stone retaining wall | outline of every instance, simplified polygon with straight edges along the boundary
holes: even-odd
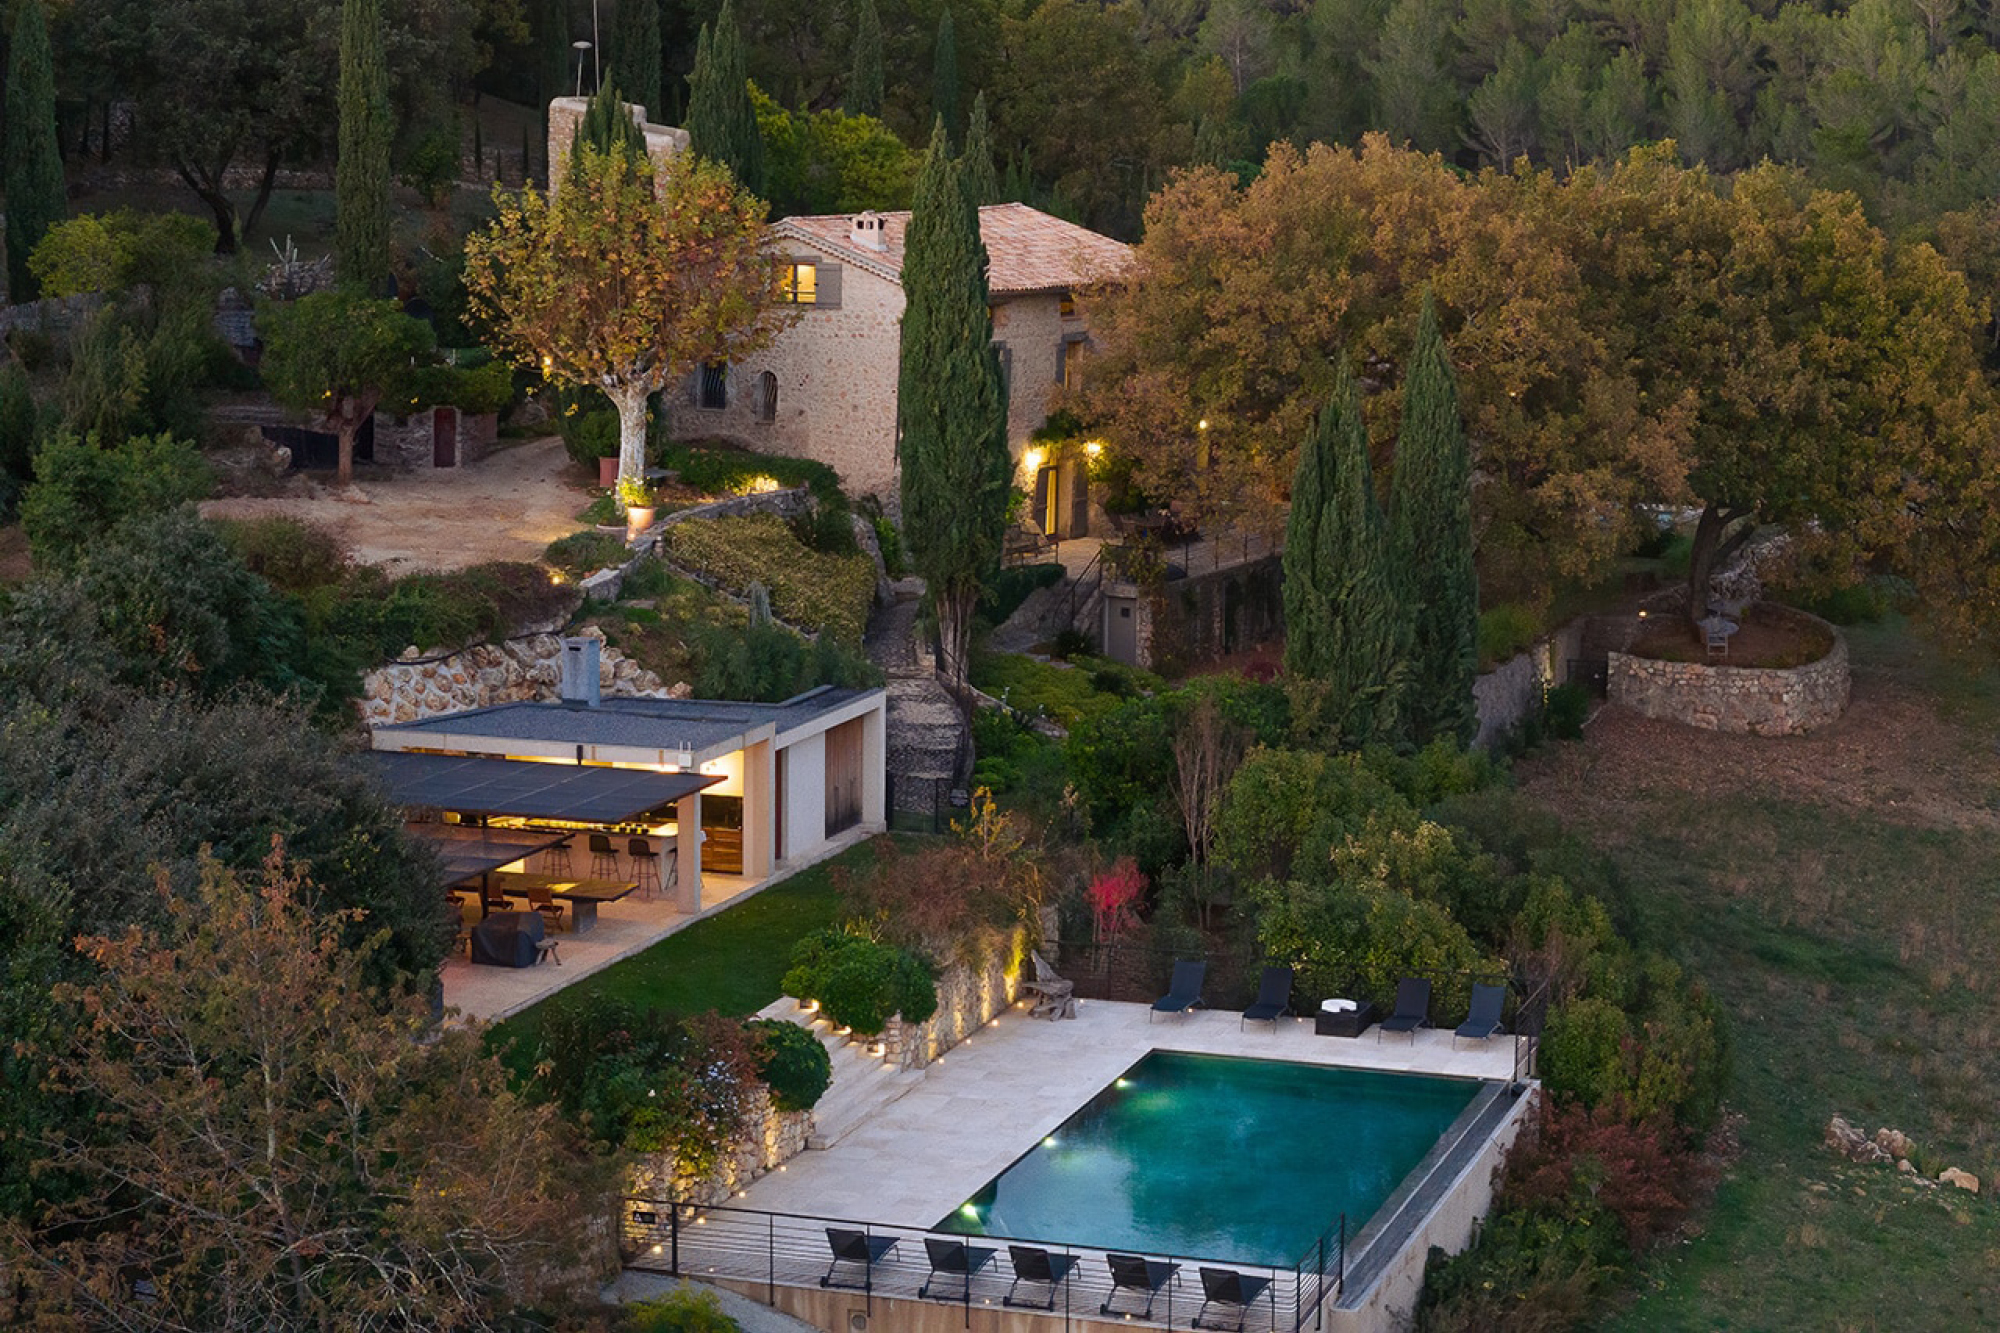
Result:
[[[402,724],[434,716],[503,703],[531,700],[551,701],[559,697],[561,635],[542,632],[494,644],[482,644],[435,659],[419,659],[411,649],[402,659],[365,674],[359,712],[368,727]],[[607,644],[600,649],[600,690],[607,697],[685,698],[692,692],[685,681],[670,686]],[[578,636],[602,639],[602,631],[593,626],[579,631]]]
[[[1818,661],[1796,668],[1749,668],[1702,662],[1668,662],[1612,652],[1608,660],[1608,698],[1647,717],[1675,721],[1704,729],[1760,735],[1792,735],[1835,721],[1847,705],[1850,689],[1848,649],[1843,636],[1830,624],[1792,608],[1773,608],[1824,630],[1833,637],[1833,649]]]
[[[1487,748],[1543,709],[1547,691],[1565,681],[1565,662],[1580,656],[1585,620],[1581,619],[1568,622],[1520,654],[1477,676],[1473,688],[1478,721],[1474,747]]]
[[[1018,927],[992,941],[977,966],[957,961],[942,970],[937,979],[938,1010],[926,1023],[910,1026],[899,1017],[892,1019],[881,1035],[886,1059],[901,1070],[923,1068],[1008,1009],[1018,996],[1027,942],[1024,928]]]
[[[733,1154],[723,1160],[714,1174],[682,1195],[675,1179],[671,1157],[665,1154],[644,1154],[633,1167],[630,1193],[640,1198],[673,1199],[704,1205],[722,1204],[753,1181],[791,1159],[806,1149],[812,1112],[784,1112],[774,1108],[768,1087],[760,1084],[753,1089],[753,1099],[748,1118],[752,1129]]]

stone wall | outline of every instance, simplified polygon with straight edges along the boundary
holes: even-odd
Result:
[[[374,460],[377,464],[412,469],[429,469],[435,466],[434,441],[436,406],[404,416],[377,411],[374,443]],[[465,466],[478,462],[498,439],[498,415],[492,413],[472,414],[459,411],[456,432],[456,466]]]
[[[548,181],[559,182],[578,129],[591,99],[579,97],[558,97],[549,103],[547,114],[548,133],[545,147]],[[647,108],[636,104],[621,104],[641,130],[649,156],[656,165],[656,174],[670,156],[688,148],[690,141],[688,131],[682,128],[653,124],[647,120]]]
[[[922,1025],[909,1025],[896,1017],[881,1034],[886,1060],[903,1070],[923,1068],[1008,1009],[1018,996],[1027,945],[1025,929],[1017,926],[1013,931],[987,941],[983,956],[975,965],[959,960],[943,969],[937,979],[939,1005],[935,1014]]]
[[[559,697],[561,636],[542,632],[494,644],[480,644],[442,657],[424,658],[409,649],[401,659],[365,674],[359,712],[368,727],[393,725],[496,704],[532,700],[552,701]],[[600,649],[600,688],[604,697],[686,698],[691,691],[685,681],[670,686],[607,644]],[[578,636],[602,638],[602,631],[588,626]]]
[[[1565,682],[1567,662],[1580,656],[1586,622],[1580,619],[1565,624],[1521,654],[1478,676],[1473,689],[1479,722],[1474,745],[1484,749],[1542,710],[1547,690]]]
[[[750,1133],[731,1156],[724,1158],[715,1174],[683,1194],[676,1186],[671,1158],[664,1154],[644,1154],[633,1167],[629,1193],[640,1198],[672,1199],[704,1205],[721,1204],[750,1183],[806,1150],[812,1112],[784,1112],[774,1108],[768,1087],[757,1084],[749,1113]]]
[[[1667,662],[1613,652],[1608,658],[1608,698],[1647,717],[1680,722],[1703,729],[1760,735],[1794,735],[1835,721],[1847,706],[1850,688],[1848,652],[1844,637],[1829,623],[1785,607],[1783,611],[1823,629],[1833,637],[1833,649],[1821,660],[1796,668],[1747,668],[1704,662]]]
[[[725,407],[716,410],[699,406],[697,373],[670,387],[663,396],[675,439],[725,438],[760,452],[814,459],[833,468],[849,494],[893,495],[897,489],[895,422],[903,290],[897,283],[850,263],[842,263],[839,306],[800,307],[799,318],[767,347],[727,366]],[[775,377],[777,398],[771,420],[759,419],[758,378],[768,372]],[[790,258],[832,268],[834,260],[801,242],[786,241],[782,246]]]

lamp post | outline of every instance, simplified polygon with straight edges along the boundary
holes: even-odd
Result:
[[[581,97],[581,78],[583,70],[584,53],[593,49],[593,45],[590,41],[579,40],[571,44],[577,54],[576,79],[576,96]]]

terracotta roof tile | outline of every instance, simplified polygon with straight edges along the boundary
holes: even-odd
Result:
[[[1129,246],[1019,203],[983,206],[980,210],[981,230],[990,258],[989,288],[995,296],[1070,289],[1117,276],[1132,260]],[[809,243],[834,256],[893,281],[900,281],[904,235],[910,216],[908,211],[883,212],[885,249],[879,252],[852,244],[850,237],[851,214],[790,217],[774,225],[777,232]]]

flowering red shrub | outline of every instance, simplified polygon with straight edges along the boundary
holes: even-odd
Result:
[[[1138,924],[1137,907],[1149,882],[1132,857],[1128,856],[1120,859],[1107,871],[1093,879],[1085,892],[1092,909],[1096,937],[1100,942],[1117,937]]]
[[[1601,1207],[1620,1222],[1631,1254],[1637,1255],[1674,1229],[1691,1209],[1704,1183],[1702,1158],[1686,1146],[1675,1127],[1659,1117],[1633,1122],[1615,1099],[1590,1109],[1575,1101],[1559,1102],[1543,1097],[1538,1136],[1532,1143],[1524,1140],[1509,1157],[1505,1190],[1508,1204],[1571,1214]]]

